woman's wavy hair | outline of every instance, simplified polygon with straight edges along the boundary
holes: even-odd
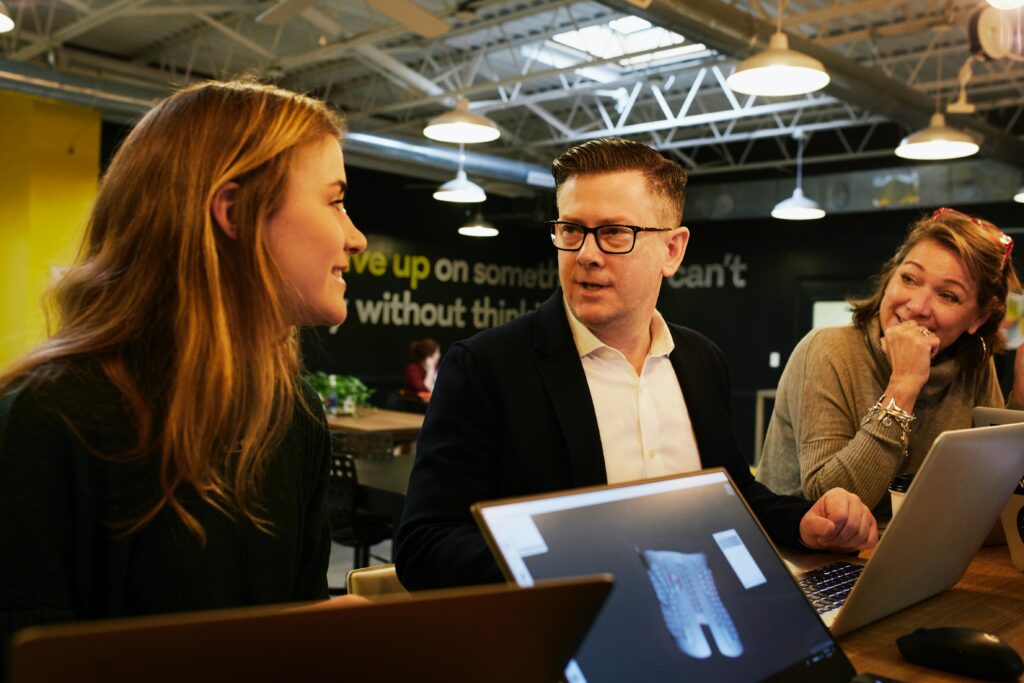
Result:
[[[76,262],[49,293],[49,312],[56,329],[50,338],[19,359],[0,378],[0,393],[68,371],[70,360],[93,359],[123,397],[134,418],[138,441],[129,453],[95,453],[110,459],[159,457],[160,498],[134,520],[123,520],[126,534],[142,528],[166,506],[205,544],[205,530],[180,502],[185,486],[229,516],[240,515],[270,534],[273,527],[263,516],[261,491],[266,462],[290,425],[294,401],[303,399],[295,383],[300,366],[297,332],[284,315],[290,285],[283,281],[268,248],[266,222],[280,207],[294,149],[329,136],[341,141],[345,132],[344,118],[313,98],[254,82],[207,82],[182,89],[156,105],[125,138],[103,179]],[[230,181],[239,183],[231,216],[237,232],[233,239],[213,223],[211,203],[217,190]],[[140,374],[154,377],[159,393],[140,385]]]
[[[984,344],[965,334],[950,347],[961,367],[972,369],[988,361],[990,355],[1005,350],[1005,342],[1000,327],[1006,313],[1006,303],[1008,292],[1021,292],[1021,283],[1010,255],[1013,243],[1006,244],[1007,237],[991,223],[950,209],[940,209],[933,214],[922,218],[911,224],[904,240],[892,258],[885,263],[876,278],[874,291],[865,298],[848,300],[853,310],[853,321],[858,328],[865,330],[872,319],[878,315],[886,289],[897,268],[916,245],[927,240],[933,241],[960,257],[977,287],[977,306],[990,316],[973,335],[983,340]]]

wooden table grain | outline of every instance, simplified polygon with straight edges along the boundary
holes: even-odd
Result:
[[[356,416],[328,416],[328,424],[331,430],[357,434],[377,434],[388,433],[394,436],[396,443],[416,439],[422,426],[424,415],[421,414],[383,409],[358,409]]]
[[[997,635],[1024,654],[1024,573],[1013,566],[1006,546],[993,546],[980,549],[964,576],[953,588],[839,639],[839,643],[858,671],[875,673],[905,681],[940,681],[959,682],[974,680],[911,664],[901,657],[895,642],[897,638],[917,629],[950,626],[969,626]]]

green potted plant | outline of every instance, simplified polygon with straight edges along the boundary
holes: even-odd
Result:
[[[354,415],[357,407],[370,407],[369,399],[375,391],[369,388],[358,378],[354,376],[329,374],[319,371],[318,372],[305,374],[304,377],[317,392],[320,396],[328,413]]]

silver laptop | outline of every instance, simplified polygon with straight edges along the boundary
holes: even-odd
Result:
[[[837,563],[808,555],[788,562],[808,597],[834,635],[845,634],[951,587],[961,578],[1024,472],[1024,423],[950,431],[939,435],[913,480],[898,514],[893,518],[869,560],[849,559]],[[827,562],[812,572],[800,571]]]
[[[718,469],[683,476],[478,504],[472,510],[507,578],[526,588],[541,579],[609,572],[615,576],[615,588],[564,675],[569,683],[642,680],[646,682],[690,680],[707,681],[848,682],[855,671],[801,592],[725,471]]]
[[[974,427],[981,427],[1024,422],[1024,410],[988,407],[975,407],[972,412],[972,421]]]

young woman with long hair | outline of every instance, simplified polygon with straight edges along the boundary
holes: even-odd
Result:
[[[345,213],[344,121],[319,101],[278,88],[245,82],[199,84],[174,93],[149,112],[125,139],[103,179],[77,261],[51,292],[54,333],[0,374],[0,646],[15,629],[27,624],[327,598],[326,571],[330,546],[326,517],[329,435],[317,395],[301,380],[297,325],[340,324],[346,318],[344,269],[366,241]]]

